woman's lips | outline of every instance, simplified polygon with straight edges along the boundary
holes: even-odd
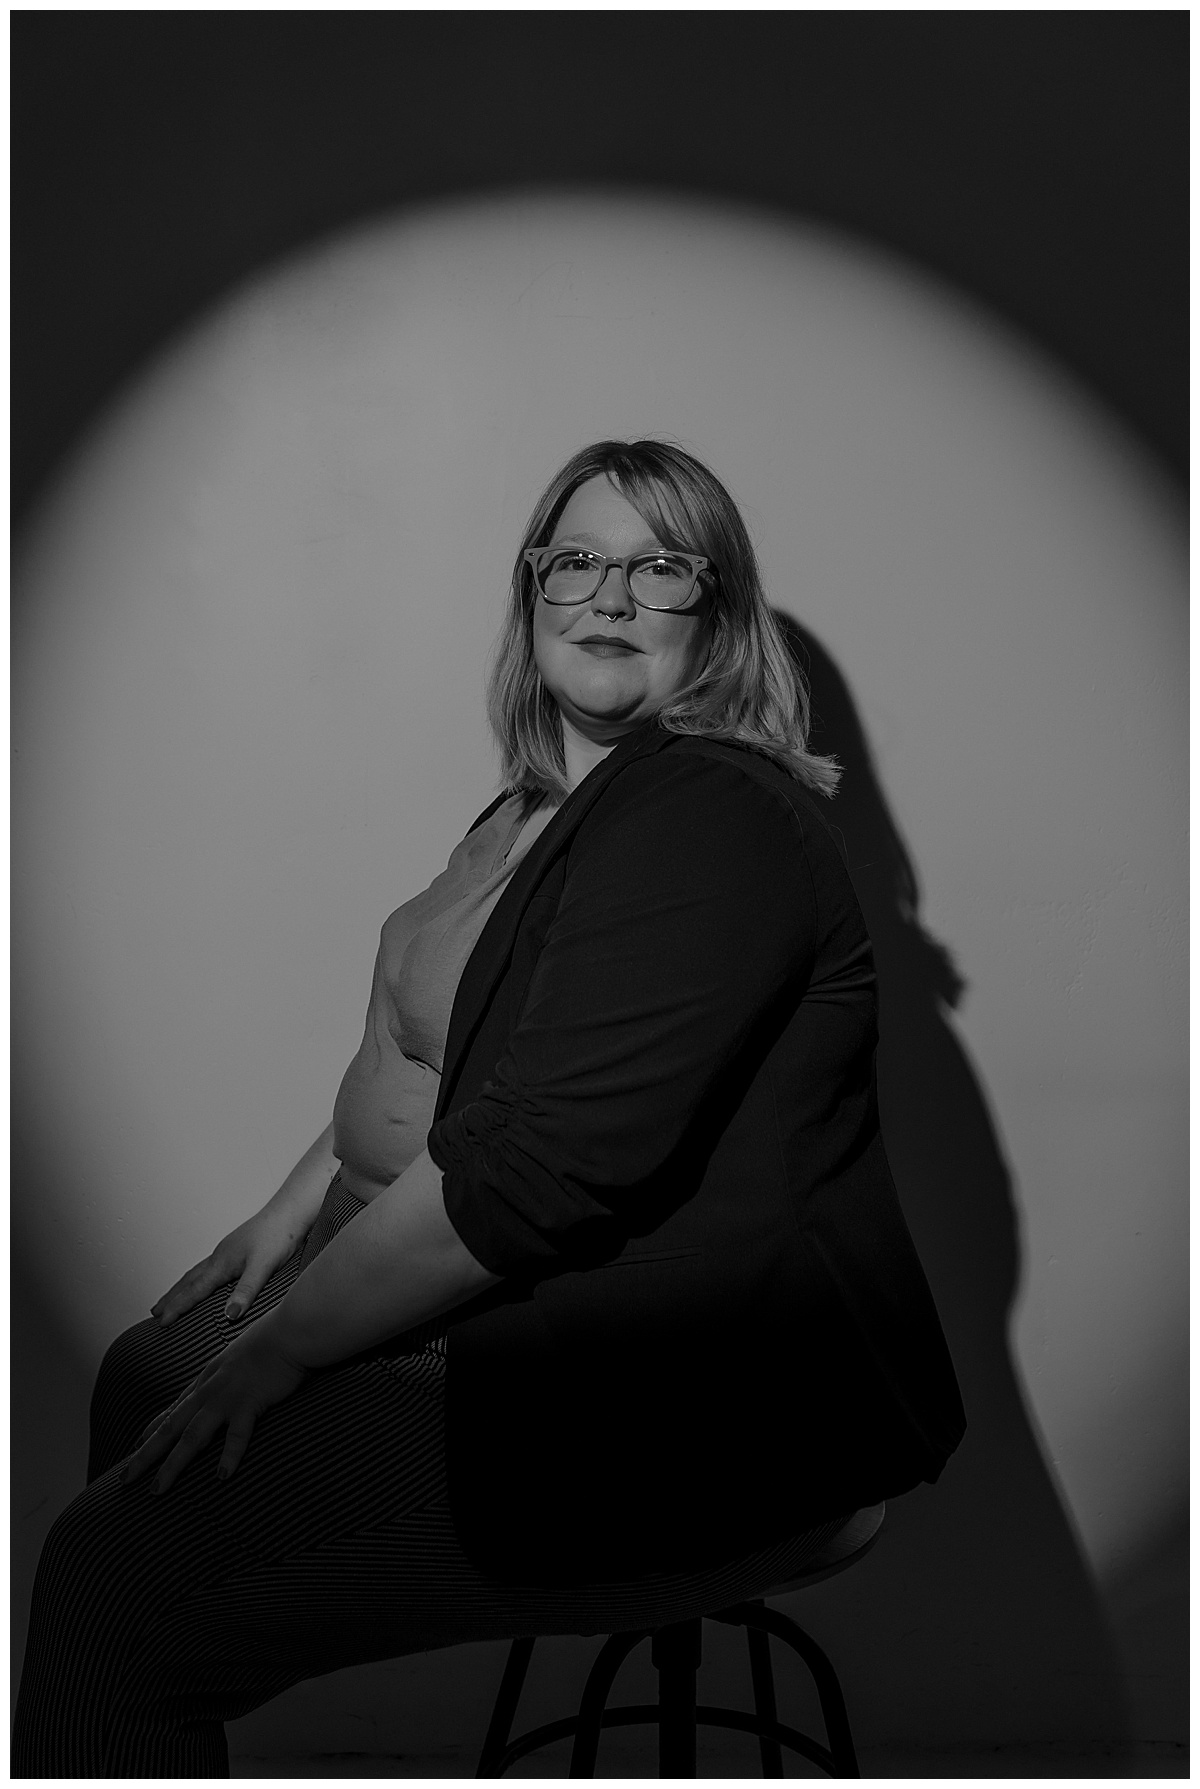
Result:
[[[593,637],[576,642],[579,648],[593,656],[603,658],[633,655],[641,650],[624,641],[612,639],[600,639]]]

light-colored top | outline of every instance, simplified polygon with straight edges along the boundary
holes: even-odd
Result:
[[[556,808],[546,801],[523,821],[525,798],[513,795],[456,846],[445,869],[428,888],[391,914],[382,928],[363,1040],[344,1076],[335,1102],[333,1148],[342,1163],[342,1184],[360,1199],[371,1199],[393,1182],[424,1148],[437,1100],[450,1015],[460,976],[489,917],[522,855],[552,817]]]

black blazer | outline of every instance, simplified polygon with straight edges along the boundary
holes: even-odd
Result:
[[[717,1563],[936,1477],[965,1427],[959,1393],[932,1299],[901,1214],[880,1136],[875,1087],[876,991],[869,939],[840,854],[813,798],[760,753],[666,733],[652,722],[627,737],[575,790],[520,863],[465,968],[453,1008],[429,1153],[442,1169],[446,1210],[467,1247],[505,1282],[455,1314],[449,1337],[447,1424],[451,1504],[458,1533],[472,1561],[494,1576],[522,1582],[581,1582]]]

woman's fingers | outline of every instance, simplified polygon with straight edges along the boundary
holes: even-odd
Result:
[[[187,1271],[152,1308],[151,1314],[166,1326],[220,1287],[231,1286],[225,1309],[226,1320],[234,1323],[243,1317],[276,1267],[286,1261],[298,1239],[296,1229],[285,1214],[273,1213],[269,1205],[219,1241],[210,1255]]]
[[[187,1270],[150,1309],[153,1315],[162,1316],[180,1301],[189,1298],[193,1288],[212,1264],[211,1256]]]
[[[251,1224],[243,1226],[220,1243],[210,1256],[190,1269],[151,1309],[151,1314],[166,1326],[217,1289],[235,1281],[223,1313],[230,1322],[238,1321],[247,1311],[276,1267],[288,1258],[292,1238],[277,1229],[269,1234]]]
[[[168,1413],[148,1435],[128,1462],[122,1474],[122,1483],[131,1483],[142,1477],[154,1466],[158,1466],[152,1489],[157,1492],[166,1491],[193,1458],[206,1446],[227,1420],[219,1405],[202,1403],[194,1390]],[[237,1460],[244,1453],[254,1421],[252,1414],[247,1425],[242,1417],[236,1417],[230,1427],[243,1437],[237,1450]],[[228,1476],[228,1471],[221,1471],[220,1476]]]
[[[171,1406],[158,1413],[144,1429],[139,1438],[139,1447],[151,1438],[170,1416],[175,1406]]]
[[[275,1263],[265,1260],[249,1261],[225,1307],[224,1315],[231,1322],[238,1321],[247,1311],[272,1271]]]
[[[176,1442],[158,1469],[151,1487],[152,1492],[162,1493],[167,1491],[186,1467],[208,1444],[223,1425],[224,1419],[218,1411],[209,1405],[196,1412],[185,1425]],[[220,1471],[218,1476],[229,1476]]]
[[[164,1455],[184,1428],[204,1396],[209,1382],[220,1367],[221,1356],[216,1356],[203,1367],[198,1375],[172,1405],[158,1415],[143,1432],[138,1448],[130,1458],[122,1474],[122,1482],[132,1482],[141,1476]]]
[[[121,1480],[128,1485],[157,1465],[153,1490],[167,1491],[182,1472],[222,1429],[227,1429],[218,1475],[226,1478],[237,1467],[251,1438],[258,1415],[293,1394],[308,1376],[306,1370],[295,1363],[274,1343],[270,1312],[237,1335],[204,1368],[179,1401],[145,1439],[126,1464]]]
[[[130,1457],[121,1475],[122,1482],[128,1484],[140,1478],[166,1454],[186,1425],[195,1394],[190,1393],[152,1424],[137,1449]]]
[[[194,1266],[151,1307],[151,1313],[165,1326],[193,1307],[219,1286],[233,1277],[234,1270],[213,1255]]]
[[[218,1477],[224,1479],[232,1475],[245,1453],[255,1426],[255,1414],[247,1413],[230,1422],[218,1470]]]

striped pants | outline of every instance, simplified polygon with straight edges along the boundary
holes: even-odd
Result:
[[[222,1314],[228,1290],[216,1292],[166,1330],[150,1319],[120,1336],[104,1359],[93,1398],[89,1486],[54,1523],[39,1565],[13,1737],[12,1776],[228,1776],[224,1721],[242,1716],[299,1680],[354,1664],[467,1641],[533,1634],[610,1632],[687,1618],[793,1576],[837,1522],[720,1569],[576,1589],[523,1588],[488,1581],[473,1567],[458,1543],[448,1505],[444,1442],[444,1341],[436,1333],[414,1334],[314,1376],[262,1419],[234,1477],[218,1481],[219,1437],[161,1498],[149,1494],[148,1479],[122,1487],[118,1470],[151,1419],[175,1399],[232,1333]],[[363,1207],[335,1181],[303,1250],[276,1272],[250,1308],[259,1316],[279,1301],[310,1259]]]

